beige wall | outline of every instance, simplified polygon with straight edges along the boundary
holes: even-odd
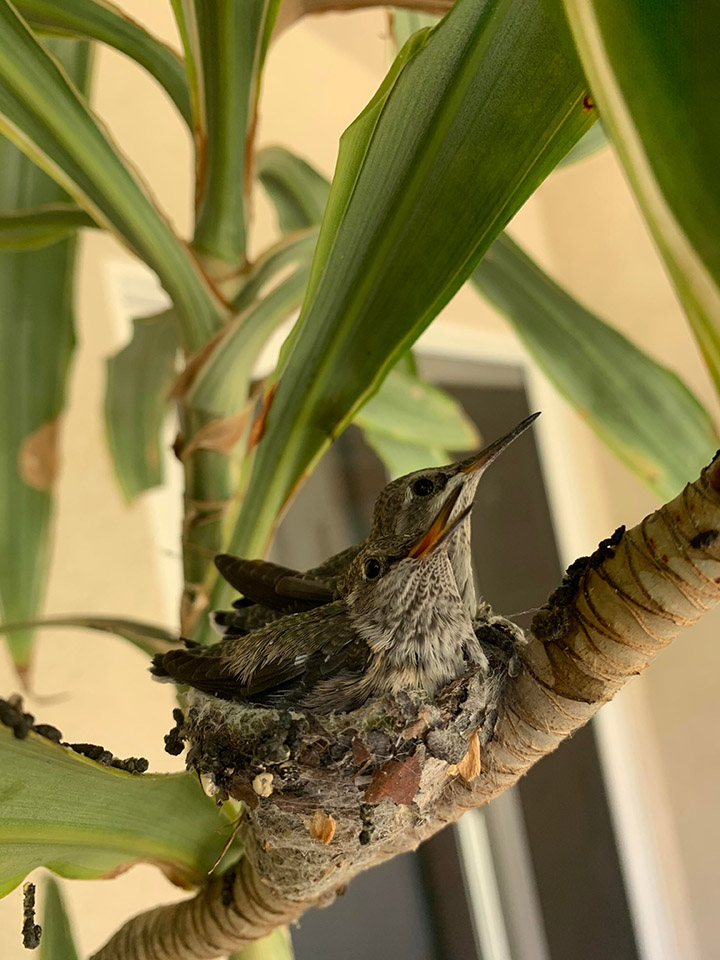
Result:
[[[112,611],[165,622],[173,615],[162,575],[164,563],[147,503],[127,509],[118,494],[106,453],[101,418],[104,359],[123,340],[108,295],[108,262],[129,259],[113,240],[92,234],[83,242],[78,307],[80,340],[64,437],[55,556],[47,603],[48,611]],[[625,697],[639,740],[643,782],[650,786],[653,808],[648,815],[659,832],[658,856],[665,863],[670,902],[683,927],[684,959],[693,954],[692,939],[699,943],[698,957],[714,957],[720,937],[719,885],[716,864],[720,856],[720,747],[716,733],[720,716],[715,677],[720,674],[720,650],[715,641],[720,619],[714,615],[666,651]],[[538,257],[578,296],[681,375],[717,414],[712,389],[662,269],[613,156],[609,151],[553,175],[518,218],[516,230]],[[259,143],[282,142],[307,156],[330,175],[340,133],[372,95],[387,65],[388,46],[383,15],[372,12],[314,20],[284,34],[272,52],[266,79]],[[42,719],[58,724],[68,738],[99,741],[119,755],[147,755],[154,769],[178,769],[181,763],[162,752],[162,735],[170,725],[171,691],[149,682],[144,656],[113,638],[65,631],[46,634],[39,643],[31,709]],[[99,51],[93,97],[97,108],[181,231],[188,231],[191,208],[191,154],[187,135],[166,99],[143,73],[112,52]],[[594,492],[584,518],[589,545],[621,523],[632,524],[655,505],[654,497],[602,448],[578,418],[568,415],[564,449],[581,451],[582,487]],[[83,952],[95,947],[125,917],[149,904],[180,895],[153,870],[142,866],[111,882],[71,884],[70,895]],[[11,960],[26,956],[20,944],[21,911],[18,891],[0,904],[0,956]],[[167,0],[124,0],[122,6],[166,39],[176,42]],[[505,325],[465,291],[446,311],[453,322],[503,332]],[[258,198],[255,250],[262,248],[272,236],[268,206]],[[16,686],[3,655],[0,661],[0,691],[9,692]]]

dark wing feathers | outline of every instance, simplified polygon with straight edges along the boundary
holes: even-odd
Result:
[[[360,645],[343,603],[337,601],[321,609],[287,616],[242,638],[223,641],[208,647],[172,651],[154,658],[151,670],[156,677],[171,679],[225,699],[284,703],[299,702],[310,686],[344,667],[355,668],[365,657],[367,648],[363,641]]]
[[[323,581],[312,578],[305,574],[294,572],[281,577],[275,583],[275,591],[278,596],[317,606],[331,602],[335,597],[335,591]]]
[[[287,567],[261,560],[249,560],[222,554],[215,558],[216,565],[223,578],[249,601],[276,610],[287,610],[294,613],[330,602],[334,599],[334,590],[324,582]]]
[[[186,684],[202,691],[232,700],[234,691],[238,689],[238,678],[228,673],[219,657],[214,652],[217,645],[203,649],[193,648],[189,650],[174,650],[164,654],[155,655],[151,668],[152,674],[161,679],[170,678],[178,684]]]

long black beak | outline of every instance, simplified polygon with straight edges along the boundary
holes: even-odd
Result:
[[[514,429],[479,452],[462,461],[458,465],[458,473],[472,474],[486,467],[500,455],[513,441],[528,429],[541,413],[537,412],[532,414],[517,425]]]

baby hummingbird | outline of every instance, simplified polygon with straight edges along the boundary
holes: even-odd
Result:
[[[457,487],[417,537],[382,536],[363,544],[345,576],[341,598],[309,611],[288,615],[240,638],[227,639],[209,647],[194,647],[155,656],[151,670],[156,678],[189,685],[220,698],[275,707],[304,707],[317,713],[346,712],[362,706],[369,698],[406,689],[421,689],[431,696],[474,664],[487,668],[487,662],[456,584],[448,552],[473,505],[469,505],[451,520],[463,489]]]
[[[385,536],[420,536],[441,507],[455,494],[455,517],[472,503],[481,477],[488,466],[536,420],[538,412],[525,419],[507,434],[473,455],[445,466],[417,471],[392,481],[381,492],[375,502],[370,533],[367,539],[331,557],[315,568],[303,573],[261,560],[248,560],[228,555],[218,555],[215,561],[221,575],[245,597],[235,602],[235,611],[217,611],[211,614],[215,628],[225,636],[240,635],[286,613],[307,610],[332,600],[336,595],[353,562],[369,543]],[[476,602],[470,547],[470,524],[467,516],[448,546],[448,554],[460,594],[470,615],[475,616]]]

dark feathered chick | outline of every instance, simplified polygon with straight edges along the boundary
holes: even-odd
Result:
[[[307,610],[331,601],[339,596],[352,563],[368,544],[386,536],[418,537],[450,497],[457,494],[455,516],[459,515],[473,501],[479,481],[487,467],[519,436],[532,424],[539,414],[535,413],[524,420],[506,435],[471,456],[446,466],[417,471],[393,481],[383,489],[375,502],[371,530],[366,540],[329,558],[320,565],[304,573],[259,560],[249,560],[228,555],[218,555],[216,564],[222,576],[243,596],[232,611],[217,611],[210,615],[218,632],[227,636],[239,636],[286,614]],[[458,589],[470,615],[475,615],[476,600],[471,561],[469,521],[466,520],[453,538],[448,551]]]
[[[458,590],[448,552],[470,508],[451,520],[461,490],[455,491],[419,537],[381,537],[363,545],[344,578],[341,597],[312,610],[291,614],[237,639],[225,640],[210,647],[197,647],[156,656],[151,670],[158,679],[172,680],[222,698],[274,706],[300,706],[321,713],[347,711],[360,707],[369,697],[410,688],[423,689],[430,695],[467,670],[469,663],[488,665]]]

